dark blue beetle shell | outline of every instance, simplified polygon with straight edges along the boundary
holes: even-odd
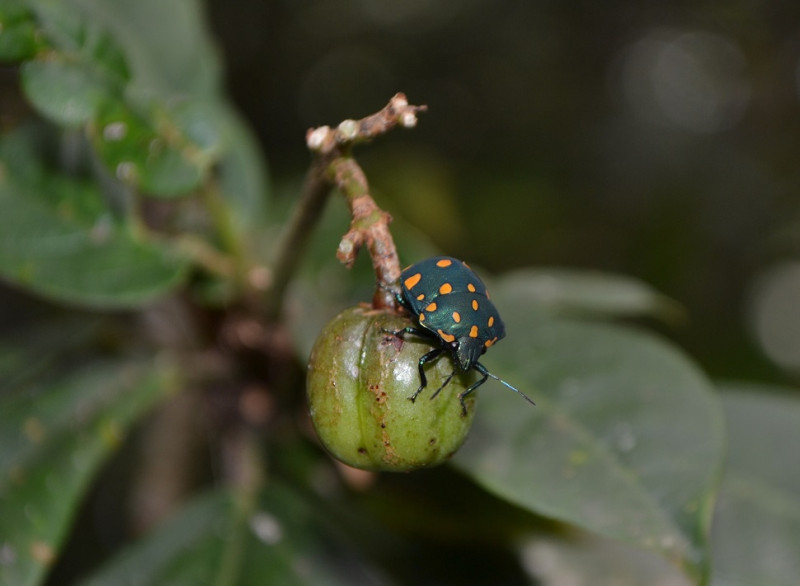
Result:
[[[438,337],[453,354],[460,369],[466,371],[475,366],[486,349],[505,336],[505,326],[489,296],[484,283],[465,262],[448,256],[438,256],[419,262],[403,270],[400,279],[400,301],[417,319],[420,326],[428,330]]]

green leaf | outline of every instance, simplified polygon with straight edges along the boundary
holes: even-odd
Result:
[[[197,188],[204,179],[212,160],[197,145],[188,139],[167,112],[161,109],[154,103],[145,115],[140,115],[122,102],[107,102],[90,125],[89,136],[96,151],[106,167],[114,172],[118,178],[152,195],[165,196],[181,196]]]
[[[347,541],[324,521],[319,511],[300,498],[295,492],[278,485],[270,485],[260,493],[254,507],[242,502],[241,496],[228,490],[218,490],[199,497],[153,534],[121,555],[84,582],[82,586],[180,586],[216,584],[220,585],[257,586],[268,584],[292,585],[317,584],[374,584],[379,582],[362,560],[354,556]]]
[[[220,94],[220,61],[204,20],[201,3],[195,0],[179,0],[167,3],[156,0],[142,0],[135,2],[124,0],[27,0],[54,50],[86,60],[88,65],[95,64],[105,53],[83,50],[97,46],[95,41],[113,39],[113,43],[125,57],[126,68],[130,70],[135,93],[145,92],[150,95],[192,94],[197,95]]]
[[[18,586],[39,584],[55,559],[82,496],[104,458],[118,446],[131,424],[175,386],[168,373],[149,364],[109,363],[94,363],[83,370],[67,375],[57,383],[43,384],[37,388],[0,396],[0,550],[4,551],[0,565],[0,583]]]
[[[713,581],[714,586],[749,584],[777,586],[797,585],[800,569],[800,469],[797,465],[797,451],[800,444],[800,398],[796,389],[781,389],[756,385],[726,385],[722,394],[727,420],[729,443],[726,469],[715,514],[712,539],[714,564]]]
[[[628,317],[655,316],[672,322],[682,316],[682,310],[677,304],[641,281],[630,277],[602,272],[565,269],[524,269],[503,276],[503,285],[509,305],[522,304],[550,314],[604,317]]]
[[[25,325],[23,331],[5,331],[6,338],[0,340],[0,396],[34,381],[49,369],[55,368],[62,361],[70,361],[91,342],[96,340],[99,330],[100,320],[81,315],[64,318],[50,318],[33,325]]]
[[[46,116],[60,124],[70,126],[82,125],[95,116],[99,108],[105,101],[120,100],[130,75],[122,49],[110,35],[93,20],[82,18],[80,14],[65,8],[66,3],[35,2],[43,43],[47,43],[48,50],[39,52],[36,59],[23,64],[21,75],[22,85],[29,100]]]
[[[100,106],[115,93],[108,82],[94,69],[88,67],[84,64],[71,61],[60,55],[56,54],[45,59],[30,61],[22,66],[22,83],[28,98],[43,114],[58,123],[68,126],[78,126],[86,123],[95,116]]]
[[[39,43],[36,37],[36,26],[30,11],[19,2],[13,1],[7,1],[0,9],[0,61],[18,61],[33,56],[39,47]]]
[[[230,205],[235,225],[242,234],[251,233],[255,230],[264,228],[267,197],[269,193],[267,173],[265,169],[264,156],[259,147],[256,138],[243,120],[233,110],[220,108],[214,119],[219,126],[223,137],[223,148],[216,171],[223,199]]]
[[[189,95],[206,98],[221,95],[221,62],[208,26],[204,19],[204,4],[197,0],[173,0],[167,3],[160,0],[73,0],[66,2],[50,2],[50,23],[64,18],[64,13],[79,11],[83,21],[99,23],[122,46],[132,73],[132,82],[136,93],[144,92],[149,95]],[[35,0],[37,5],[45,4],[48,0]]]
[[[135,2],[76,0],[69,2],[30,0],[50,49],[22,66],[22,80],[27,96],[44,115],[60,124],[71,126],[89,124],[89,134],[100,158],[112,174],[150,195],[168,197],[190,193],[204,181],[210,168],[222,155],[221,142],[231,110],[222,97],[218,58],[201,17],[202,13],[198,2]]]
[[[509,304],[502,286],[492,291],[507,324],[508,336],[481,361],[493,372],[519,387],[538,403],[534,409],[496,384],[484,386],[472,433],[455,460],[457,465],[492,492],[534,512],[661,553],[696,577],[705,576],[708,566],[707,544],[713,498],[723,454],[723,419],[709,383],[699,371],[678,352],[650,335],[609,325],[540,319],[524,305]]]
[[[537,586],[557,586],[565,584],[588,585],[636,586],[649,585],[676,586],[692,586],[695,582],[661,557],[651,552],[616,541],[581,532],[570,532],[570,535],[540,535],[525,540],[521,547],[521,557],[523,566],[534,579]]]
[[[12,136],[0,141],[0,276],[33,292],[59,301],[94,307],[122,308],[140,306],[180,285],[188,264],[168,247],[139,240],[110,214],[95,186],[55,175],[38,166],[33,150],[24,137]]]
[[[235,226],[251,233],[263,228],[264,199],[267,193],[262,160],[257,144],[224,97],[219,56],[205,20],[203,7],[199,1],[121,0],[27,0],[29,10],[16,3],[0,10],[0,22],[34,28],[41,45],[47,49],[22,66],[22,83],[29,99],[45,116],[64,126],[88,125],[92,143],[111,174],[151,196],[174,197],[192,192],[208,179],[209,170],[215,166],[224,199],[231,207],[230,215]],[[12,55],[33,56],[32,50],[14,50]],[[0,36],[0,51],[11,30]]]

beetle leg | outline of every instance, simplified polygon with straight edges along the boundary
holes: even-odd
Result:
[[[462,413],[465,417],[467,414],[467,408],[465,402],[465,397],[474,391],[479,387],[485,383],[489,377],[489,373],[484,369],[482,370],[475,368],[480,371],[483,375],[483,377],[471,385],[464,391],[458,395],[462,408]]]
[[[424,370],[424,365],[428,362],[437,358],[443,351],[441,348],[436,348],[425,354],[418,360],[418,367],[421,383],[419,387],[409,399],[413,402],[415,401],[417,397],[427,385],[427,379]]]
[[[431,400],[435,398],[444,388],[450,381],[454,376],[456,374],[457,370],[454,369],[446,379],[442,385],[432,394],[430,398]]]
[[[388,285],[380,281],[376,283],[377,288],[378,288],[391,293],[395,295],[399,300],[402,295],[400,290],[399,290],[397,282],[392,283]]]
[[[422,329],[411,326],[410,326],[397,330],[391,330],[382,328],[382,332],[392,335],[396,337],[404,338],[404,334],[409,334],[414,335],[420,337],[428,338],[432,337],[432,333],[427,330]]]

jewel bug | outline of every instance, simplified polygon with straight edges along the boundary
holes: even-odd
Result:
[[[505,326],[489,296],[485,285],[473,270],[464,262],[449,256],[437,256],[414,264],[403,270],[400,277],[400,291],[397,295],[397,302],[410,312],[416,324],[391,333],[397,336],[408,334],[435,339],[440,345],[424,355],[417,361],[421,386],[409,397],[413,402],[428,384],[424,368],[427,363],[439,358],[444,351],[449,352],[455,363],[455,368],[442,385],[430,397],[435,398],[457,372],[477,371],[483,376],[458,395],[464,414],[466,410],[464,398],[486,382],[491,377],[519,394],[529,402],[535,404],[530,398],[510,384],[491,373],[479,362],[479,358],[494,344],[505,336]]]

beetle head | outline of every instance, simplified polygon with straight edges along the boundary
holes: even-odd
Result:
[[[455,351],[459,368],[463,371],[470,370],[479,359],[486,347],[476,338],[468,337],[463,337],[458,340],[458,345]]]

